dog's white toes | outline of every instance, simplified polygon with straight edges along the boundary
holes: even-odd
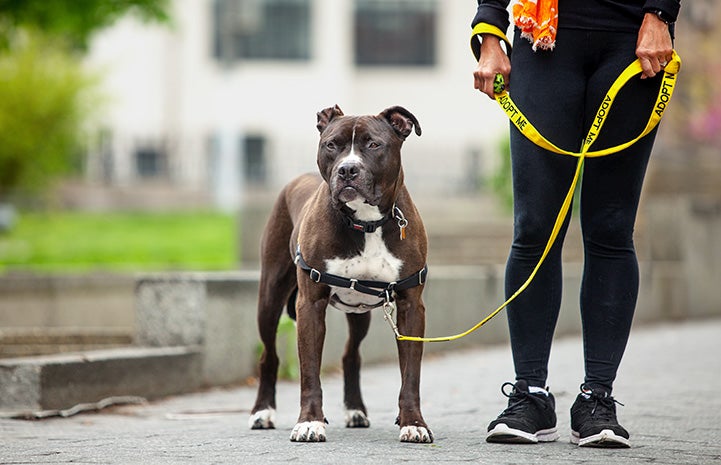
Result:
[[[425,443],[433,443],[433,433],[429,428],[417,426],[405,426],[401,428],[400,435],[400,442]]]
[[[370,426],[370,422],[366,415],[363,411],[359,410],[346,410],[345,415],[345,419],[346,427],[351,428],[366,428]]]
[[[253,414],[249,417],[248,424],[250,429],[274,429],[275,427],[274,423],[275,419],[275,410],[271,408],[260,410]]]
[[[296,424],[291,433],[290,440],[294,442],[326,442],[326,432],[325,423],[318,421],[311,421],[309,422],[303,422]]]

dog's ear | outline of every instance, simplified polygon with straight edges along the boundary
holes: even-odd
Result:
[[[415,127],[415,132],[419,137],[421,134],[421,128],[417,119],[410,111],[400,106],[393,106],[382,111],[379,115],[388,121],[398,135],[405,140]]]
[[[333,107],[326,108],[317,113],[317,124],[316,126],[320,133],[322,133],[329,123],[336,117],[344,115],[344,113],[337,104]]]

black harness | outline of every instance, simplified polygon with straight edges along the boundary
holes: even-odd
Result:
[[[412,288],[424,284],[428,273],[428,266],[426,265],[419,271],[399,281],[389,282],[348,278],[321,271],[309,266],[302,256],[299,243],[296,249],[295,264],[305,271],[314,282],[342,288],[350,289],[383,299],[380,304],[393,301],[393,292]],[[372,221],[361,221],[353,219],[350,214],[344,212],[343,219],[345,225],[352,230],[367,233],[371,233],[394,217],[398,218],[400,227],[405,228],[407,224],[402,212],[398,207],[394,206],[390,213],[380,220]]]
[[[349,289],[388,300],[392,300],[392,292],[407,289],[424,284],[428,273],[428,266],[426,265],[418,272],[399,281],[388,282],[369,280],[360,280],[352,278],[348,278],[320,271],[308,265],[303,258],[300,249],[299,244],[296,249],[295,264],[305,271],[314,282]]]

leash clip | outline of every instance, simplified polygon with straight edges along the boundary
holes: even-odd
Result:
[[[395,306],[394,302],[391,300],[390,291],[386,289],[383,305],[384,319],[387,321],[395,335],[396,339],[400,339],[401,336],[398,330],[398,328],[392,316]]]

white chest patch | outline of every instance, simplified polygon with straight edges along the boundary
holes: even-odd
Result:
[[[378,228],[374,233],[365,233],[365,246],[359,255],[348,259],[334,258],[326,260],[326,269],[328,273],[360,280],[371,280],[387,282],[398,281],[403,261],[390,253],[382,239],[382,228]],[[349,313],[364,313],[370,310],[369,306],[374,306],[380,302],[380,298],[349,289],[333,287],[331,293],[336,295],[339,300],[346,305],[333,304],[336,308]]]

